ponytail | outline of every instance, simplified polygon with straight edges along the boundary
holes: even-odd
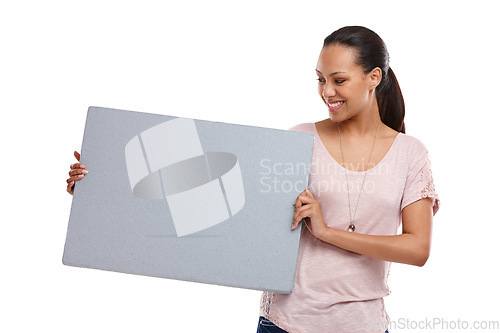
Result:
[[[394,73],[389,66],[385,81],[377,87],[376,91],[378,107],[381,120],[386,125],[399,132],[405,133],[405,126],[404,122],[405,110],[405,106],[403,96],[398,82]]]
[[[377,100],[381,121],[386,125],[399,132],[405,133],[405,126],[404,122],[405,110],[403,97],[397,80],[392,70],[389,66],[389,55],[385,44],[381,38],[374,32],[367,28],[359,26],[346,26],[335,31],[324,39],[323,47],[334,44],[355,48],[357,56],[356,62],[368,73],[378,66],[383,71],[382,80],[376,89]]]

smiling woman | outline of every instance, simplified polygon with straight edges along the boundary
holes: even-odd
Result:
[[[390,320],[386,313],[383,298],[389,294],[387,279],[391,261],[420,266],[424,265],[429,255],[432,219],[441,205],[433,183],[429,154],[424,144],[416,138],[405,134],[404,116],[405,112],[404,100],[396,78],[389,65],[389,56],[384,42],[376,33],[364,27],[352,26],[339,29],[326,38],[315,69],[318,76],[318,93],[327,107],[329,117],[315,123],[301,123],[289,129],[314,134],[315,138],[308,188],[296,198],[292,230],[301,222],[307,224],[302,233],[295,282],[292,293],[288,295],[266,292],[262,293],[258,332],[288,332],[293,333],[324,332],[387,332]],[[402,224],[402,234],[397,234],[398,227]]]
[[[352,104],[352,108],[366,107],[358,103],[374,102],[365,96],[359,96],[363,91],[364,85],[369,93],[376,86],[375,95],[380,117],[383,123],[399,132],[405,133],[404,119],[405,111],[404,100],[397,80],[392,70],[389,66],[389,56],[384,42],[375,34],[367,39],[361,30],[353,33],[353,29],[340,29],[338,33],[332,34],[326,38],[318,62],[318,67],[316,71],[318,75],[318,90],[324,102],[328,105],[331,119],[344,106],[349,108],[348,98]],[[329,73],[329,68],[334,70]],[[324,70],[324,74],[319,70]]]

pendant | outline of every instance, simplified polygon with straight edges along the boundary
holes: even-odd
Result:
[[[354,232],[355,230],[355,225],[352,223],[351,223],[348,228],[349,233],[350,232]]]

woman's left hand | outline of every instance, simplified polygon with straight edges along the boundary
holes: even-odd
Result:
[[[310,231],[315,237],[320,238],[323,233],[329,228],[324,221],[319,203],[308,189],[306,189],[298,196],[295,202],[295,207],[294,218],[292,224],[292,231],[297,227],[299,222],[303,219],[310,227]]]

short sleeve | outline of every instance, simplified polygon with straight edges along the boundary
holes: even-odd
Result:
[[[439,209],[440,205],[440,200],[436,191],[432,175],[430,158],[427,150],[424,153],[411,168],[408,173],[401,204],[401,210],[410,204],[423,198],[428,197],[432,199],[433,216],[435,215]]]

